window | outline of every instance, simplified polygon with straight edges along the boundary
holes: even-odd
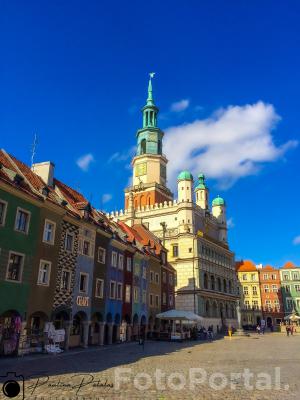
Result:
[[[114,281],[110,281],[110,298],[113,299],[115,298],[116,292],[115,294],[116,290],[116,282]]]
[[[258,287],[254,286],[253,285],[252,290],[253,295],[257,295],[257,288]]]
[[[157,273],[155,273],[155,283],[158,284],[159,284],[159,274]]]
[[[149,297],[150,306],[153,306],[153,294],[150,294]]]
[[[167,293],[163,292],[162,297],[162,304],[165,305],[166,305],[166,294]]]
[[[104,285],[104,281],[102,279],[98,279],[97,277],[96,281],[95,292],[95,297],[99,298],[103,298]]]
[[[25,233],[27,234],[29,229],[30,213],[22,209],[18,208],[17,211],[15,225],[15,230],[21,232]]]
[[[0,226],[4,226],[5,224],[6,213],[7,207],[7,202],[6,202],[2,200],[0,200]]]
[[[271,301],[270,300],[266,300],[265,303],[267,307],[271,307]]]
[[[134,275],[139,276],[140,274],[140,266],[137,262],[134,267]]]
[[[269,292],[269,285],[264,285],[264,292],[267,293]]]
[[[38,278],[37,284],[39,285],[43,285],[47,286],[49,285],[51,268],[51,262],[50,262],[42,260],[40,262]]]
[[[70,272],[66,270],[62,270],[62,274],[61,287],[62,289],[69,290],[70,288]]]
[[[263,277],[264,280],[268,280],[269,279],[269,275],[268,274],[264,274]]]
[[[276,280],[277,279],[277,275],[276,274],[272,274],[271,278],[272,280]]]
[[[122,300],[122,283],[117,283],[117,298],[118,300]]]
[[[243,274],[242,277],[243,280],[247,280],[247,274]]]
[[[98,247],[98,262],[103,263],[101,264],[105,264],[106,252],[106,250],[104,248],[100,247]]]
[[[133,292],[134,298],[134,302],[137,303],[139,302],[139,288],[135,287],[134,288],[134,294]]]
[[[288,274],[284,274],[283,276],[283,280],[289,280],[289,275]]]
[[[169,305],[172,306],[173,306],[173,295],[169,295]]]
[[[256,300],[255,299],[252,303],[254,307],[254,308],[258,308],[258,301]]]
[[[256,281],[256,274],[251,274],[251,279],[252,281]]]
[[[24,255],[18,253],[14,253],[12,251],[9,255],[9,260],[7,270],[6,279],[12,281],[20,282],[22,277],[22,272],[24,261]]]
[[[84,273],[80,273],[80,278],[79,291],[83,293],[87,293],[88,287],[88,274]]]
[[[127,271],[130,272],[132,271],[132,262],[131,258],[127,257]]]
[[[125,301],[126,303],[130,303],[131,299],[131,287],[130,285],[126,285],[125,288]]]
[[[243,289],[243,291],[244,295],[248,295],[248,286],[244,286]]]
[[[159,296],[157,295],[155,295],[155,306],[158,307],[159,307]]]
[[[119,269],[123,270],[124,266],[124,256],[121,254],[119,254],[119,258],[118,267]]]
[[[166,262],[166,253],[164,252],[162,252],[162,263],[165,264]]]
[[[147,277],[147,270],[145,266],[143,268],[143,278],[146,279]]]
[[[272,291],[274,292],[278,292],[278,288],[277,285],[273,284],[272,287]]]
[[[88,256],[90,255],[90,242],[85,240],[83,241],[82,254]]]
[[[293,300],[289,299],[287,299],[287,307],[289,310],[293,309],[294,303],[293,305]]]
[[[295,290],[296,292],[300,292],[300,285],[296,284],[298,285],[295,285]]]
[[[144,289],[143,291],[142,296],[142,303],[145,304],[146,304],[147,298],[147,293]]]
[[[178,257],[178,245],[173,245],[172,248],[172,256],[174,257]]]
[[[166,273],[167,272],[163,271],[163,283],[166,283]]]
[[[117,267],[117,261],[118,257],[117,256],[117,252],[113,251],[112,252],[112,259],[111,263],[113,267]]]
[[[69,252],[73,252],[74,235],[70,233],[66,233],[65,240],[65,250]]]
[[[173,274],[169,274],[169,284],[172,285],[173,285]]]
[[[285,287],[286,292],[290,292],[290,286],[288,285],[286,286]]]
[[[249,300],[246,300],[244,303],[246,308],[249,308],[250,307],[250,303]]]
[[[154,280],[154,272],[152,271],[150,271],[150,282],[153,282]]]
[[[279,305],[279,300],[277,299],[274,300],[274,304],[277,308]]]
[[[54,245],[55,235],[55,231],[56,225],[55,223],[50,221],[51,220],[45,220],[43,238],[43,242]]]
[[[299,280],[299,276],[298,273],[294,273],[293,276],[294,281],[295,280]]]

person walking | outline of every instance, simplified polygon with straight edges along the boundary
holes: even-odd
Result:
[[[259,324],[258,323],[256,328],[257,334],[260,334],[261,328]]]
[[[290,333],[290,328],[287,324],[286,327],[286,331],[288,338]]]

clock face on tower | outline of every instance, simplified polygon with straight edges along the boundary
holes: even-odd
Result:
[[[147,173],[147,164],[145,163],[140,163],[136,165],[135,170],[135,176],[139,176],[144,175]]]

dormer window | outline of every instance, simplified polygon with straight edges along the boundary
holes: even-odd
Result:
[[[16,174],[14,178],[14,182],[19,185],[20,184],[24,181],[24,179],[21,175],[17,174]]]

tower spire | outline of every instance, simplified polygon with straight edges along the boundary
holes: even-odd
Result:
[[[148,88],[148,92],[147,105],[153,106],[154,104],[153,98],[152,83],[152,79],[154,78],[155,72],[153,72],[149,73],[149,79]]]

